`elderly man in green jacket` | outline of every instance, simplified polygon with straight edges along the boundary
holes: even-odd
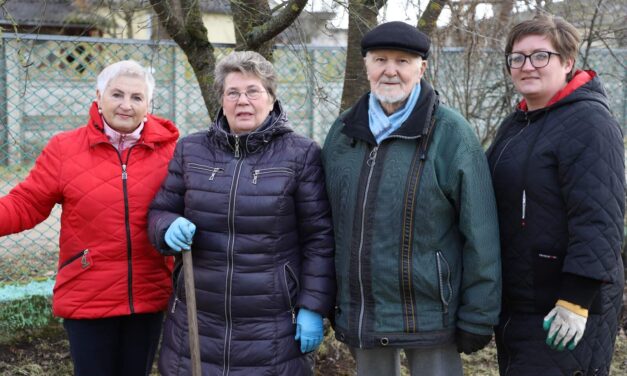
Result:
[[[422,77],[427,67],[430,39],[414,27],[401,22],[389,22],[376,27],[363,37],[361,46],[371,91],[337,119],[326,138],[323,155],[327,186],[334,221],[338,291],[334,327],[337,339],[347,344],[356,358],[358,376],[400,375],[400,349],[406,353],[412,375],[463,375],[460,352],[469,354],[483,348],[491,340],[493,327],[498,321],[501,291],[500,254],[495,202],[487,163],[484,152],[466,120],[456,112],[440,104],[437,93]]]

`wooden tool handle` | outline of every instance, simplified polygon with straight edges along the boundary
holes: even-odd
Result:
[[[182,255],[183,263],[186,299],[187,312],[189,335],[189,342],[192,366],[192,376],[201,376],[201,365],[199,339],[197,316],[195,290],[192,256],[190,250],[183,250]]]

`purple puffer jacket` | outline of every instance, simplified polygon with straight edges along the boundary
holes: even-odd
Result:
[[[326,315],[334,305],[335,289],[334,255],[332,226],[320,157],[320,148],[314,141],[293,133],[278,101],[266,122],[256,131],[248,135],[237,136],[229,133],[222,113],[209,131],[191,135],[179,141],[166,179],[152,204],[149,214],[149,236],[154,245],[165,255],[176,254],[164,243],[164,235],[169,225],[179,216],[184,216],[197,226],[192,247],[203,375],[306,375],[311,371],[295,339],[295,315],[300,306]],[[174,294],[170,301],[159,361],[159,369],[162,375],[191,375],[183,275],[179,257],[174,275]]]

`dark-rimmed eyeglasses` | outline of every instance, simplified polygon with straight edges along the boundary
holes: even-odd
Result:
[[[519,69],[523,67],[525,63],[527,58],[530,60],[531,65],[535,68],[542,68],[548,65],[550,60],[551,55],[560,55],[559,53],[548,51],[537,51],[529,55],[527,55],[520,53],[511,53],[506,56],[506,62],[509,68],[514,69]]]
[[[265,93],[265,91],[263,91],[257,88],[250,88],[243,92],[240,92],[235,90],[231,90],[227,91],[224,95],[225,99],[229,100],[230,101],[235,101],[239,100],[240,96],[243,94],[250,100],[255,100],[260,98],[263,93]]]

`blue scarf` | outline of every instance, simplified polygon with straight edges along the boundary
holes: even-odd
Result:
[[[420,95],[421,88],[420,83],[416,84],[404,106],[389,116],[387,116],[379,102],[371,92],[369,98],[369,107],[368,111],[369,119],[369,127],[378,145],[391,134],[399,128],[410,115],[415,106]]]

